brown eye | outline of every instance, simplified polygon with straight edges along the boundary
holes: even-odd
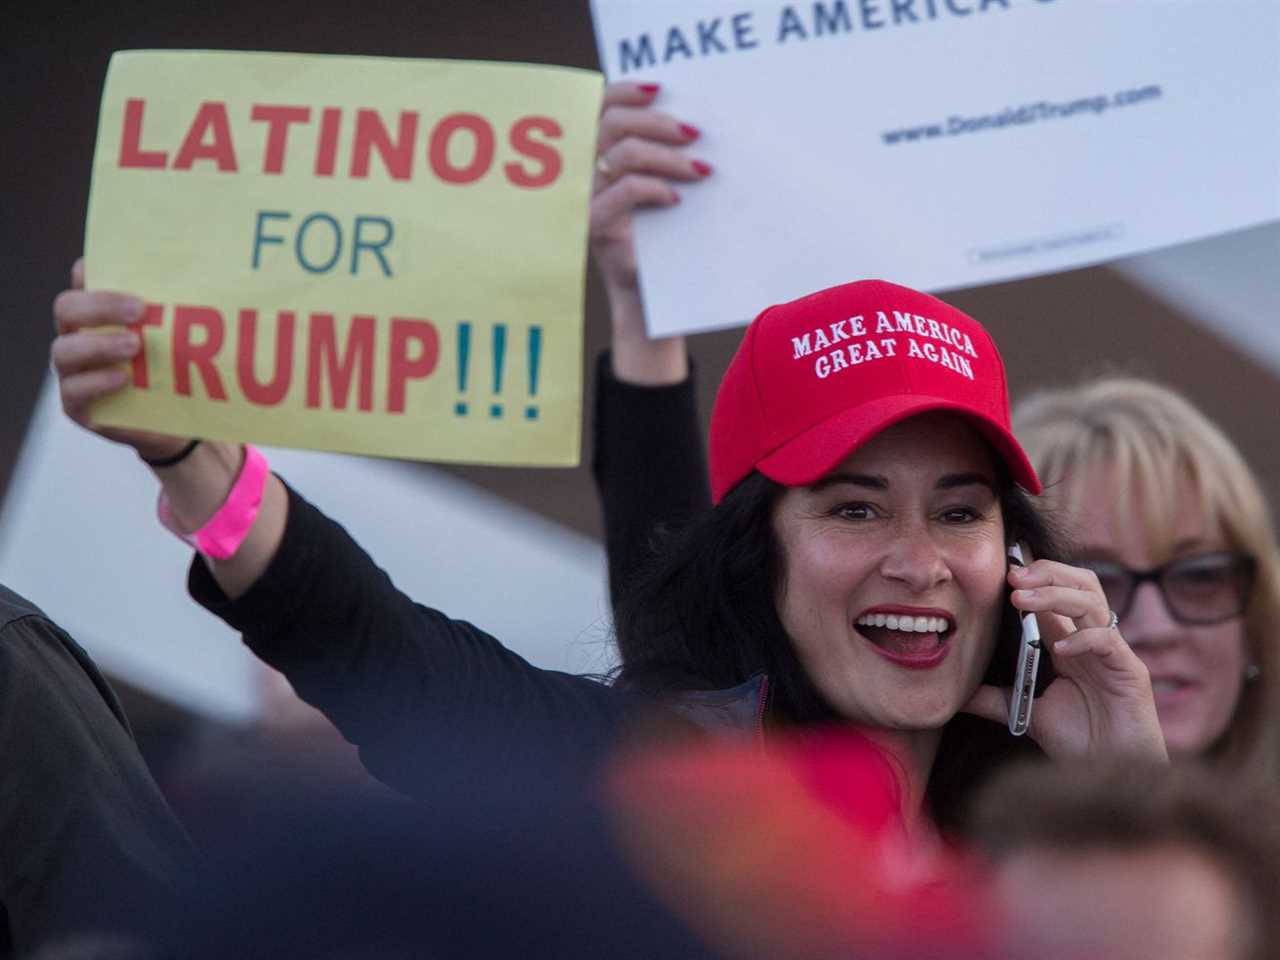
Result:
[[[866,503],[857,502],[841,504],[834,510],[834,514],[844,519],[858,521],[871,519],[875,514],[871,505]]]

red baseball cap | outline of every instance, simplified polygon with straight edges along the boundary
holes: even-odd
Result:
[[[833,287],[765,310],[752,322],[721,383],[711,422],[710,459],[713,498],[716,503],[754,470],[785,486],[815,483],[871,437],[901,420],[930,411],[955,411],[968,417],[1004,460],[1014,481],[1032,494],[1042,489],[1032,464],[1012,434],[1004,365],[990,336],[974,319],[932,296],[881,280],[866,280]]]

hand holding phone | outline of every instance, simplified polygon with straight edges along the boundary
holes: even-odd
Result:
[[[1033,612],[1022,613],[1021,620],[1022,627],[1020,649],[1009,708],[1008,727],[1011,733],[1016,736],[1024,735],[1029,728],[1041,649],[1039,627]],[[1015,543],[1008,550],[1010,563],[1019,566],[1025,566],[1024,556],[1020,545]]]

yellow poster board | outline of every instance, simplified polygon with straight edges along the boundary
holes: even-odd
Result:
[[[183,435],[419,459],[496,464],[573,465],[579,461],[584,274],[591,168],[603,80],[588,70],[511,64],[232,52],[132,51],[113,55],[103,94],[86,231],[86,285],[138,294],[148,306],[139,325],[146,348],[132,366],[132,386],[94,409],[97,422]]]

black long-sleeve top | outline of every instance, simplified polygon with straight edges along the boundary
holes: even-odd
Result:
[[[290,488],[287,523],[281,545],[265,571],[243,596],[229,601],[198,556],[190,567],[189,588],[195,599],[238,631],[256,656],[285,674],[301,697],[321,710],[360,751],[362,763],[381,781],[411,796],[430,794],[439,763],[496,765],[532,750],[542,751],[549,760],[587,769],[604,760],[641,698],[585,677],[536,668],[480,628],[409,599],[340,526]]]
[[[645,386],[626,383],[614,377],[608,352],[598,359],[596,383],[593,474],[601,497],[611,594],[615,606],[626,586],[654,557],[657,538],[711,508],[711,500],[703,438],[698,415],[693,371],[683,382],[668,386]]]

